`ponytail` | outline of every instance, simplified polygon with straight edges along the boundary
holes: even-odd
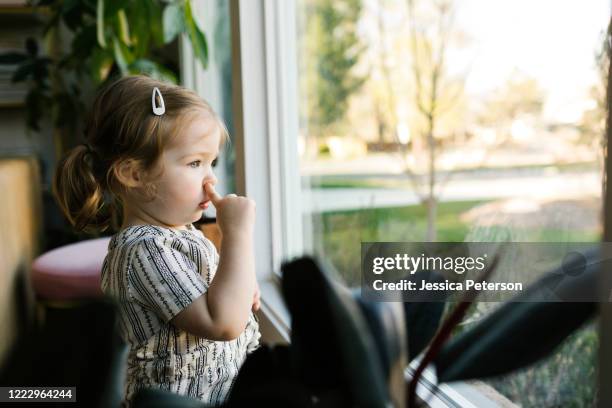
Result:
[[[67,153],[60,161],[57,166],[52,185],[53,194],[62,211],[76,231],[95,232],[106,230],[111,223],[111,213],[105,206],[105,199],[104,188],[94,173],[94,165],[95,153],[87,145],[79,145]]]

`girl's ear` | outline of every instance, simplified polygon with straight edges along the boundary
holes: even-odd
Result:
[[[131,159],[127,159],[121,161],[117,163],[113,166],[113,171],[116,178],[123,186],[131,188],[140,187],[143,185],[143,174],[140,167],[138,161]]]

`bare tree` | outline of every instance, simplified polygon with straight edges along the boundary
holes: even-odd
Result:
[[[460,33],[454,26],[454,10],[452,0],[407,0],[406,24],[409,28],[406,38],[409,46],[409,54],[400,68],[409,67],[409,76],[398,77],[398,72],[390,63],[389,52],[392,36],[385,17],[386,0],[377,0],[375,20],[376,36],[376,53],[370,70],[379,74],[376,91],[373,95],[379,142],[383,141],[385,135],[390,135],[403,162],[404,173],[411,184],[413,192],[427,209],[427,230],[425,239],[433,242],[436,238],[437,201],[441,190],[450,177],[450,171],[441,179],[437,173],[436,160],[439,155],[440,139],[444,134],[441,124],[448,125],[451,111],[455,110],[460,104],[467,72],[452,77],[446,68],[446,59],[450,42]],[[400,100],[409,102],[412,115],[410,143],[403,139],[399,131],[400,120],[398,108]],[[403,92],[398,80],[403,84],[408,83],[412,91],[408,94]],[[425,168],[419,163],[425,152]],[[392,54],[399,55],[396,49],[391,49]]]
[[[394,139],[397,139],[397,130],[398,120],[396,110],[396,97],[393,89],[390,69],[388,65],[387,46],[387,34],[383,18],[383,13],[384,9],[383,0],[378,0],[378,9],[376,25],[378,33],[378,56],[379,68],[383,79],[384,87],[384,94],[388,108],[389,123],[385,122],[383,117],[380,117],[378,125],[384,129],[389,129],[392,133]]]
[[[439,193],[435,187],[438,183],[436,161],[438,153],[438,128],[442,117],[454,107],[463,91],[462,81],[448,76],[446,68],[446,60],[449,42],[454,31],[454,9],[452,0],[419,1],[407,0],[407,18],[409,26],[409,37],[412,61],[410,65],[411,69],[413,92],[411,99],[418,115],[423,122],[413,135],[413,148],[417,140],[422,142],[426,150],[425,191],[418,187],[414,189],[427,209],[427,230],[426,239],[433,242],[436,238],[436,229],[437,207]],[[405,168],[414,185],[421,185],[407,162]],[[402,156],[407,161],[408,146],[398,140],[399,145],[405,147]]]

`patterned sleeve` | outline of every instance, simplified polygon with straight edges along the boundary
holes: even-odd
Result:
[[[129,276],[131,293],[139,301],[151,309],[167,323],[177,314],[188,306],[207,290],[207,286],[195,263],[179,250],[181,243],[165,237],[148,237],[138,242],[134,250]]]

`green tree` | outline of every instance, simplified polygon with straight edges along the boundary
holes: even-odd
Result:
[[[439,192],[446,180],[439,180],[437,161],[440,151],[440,140],[443,134],[441,130],[444,119],[461,105],[465,78],[455,78],[448,73],[447,62],[449,48],[459,32],[455,26],[455,3],[451,0],[422,1],[418,0],[407,0],[407,21],[409,28],[409,38],[411,57],[410,69],[413,81],[412,85],[411,106],[416,113],[411,130],[412,136],[412,146],[415,157],[425,155],[424,183],[417,179],[414,171],[407,163],[404,170],[411,178],[415,191],[427,209],[427,241],[436,241],[436,226]],[[398,140],[406,153],[408,146]]]
[[[304,52],[300,57],[301,87],[306,103],[302,104],[300,113],[302,124],[307,126],[309,134],[319,137],[328,135],[338,130],[338,126],[345,116],[350,96],[363,85],[365,78],[355,73],[354,69],[359,60],[364,48],[357,34],[357,25],[362,9],[361,0],[350,0],[339,2],[328,0],[311,0],[306,2],[304,24],[302,24],[300,37],[304,42],[300,48]]]

